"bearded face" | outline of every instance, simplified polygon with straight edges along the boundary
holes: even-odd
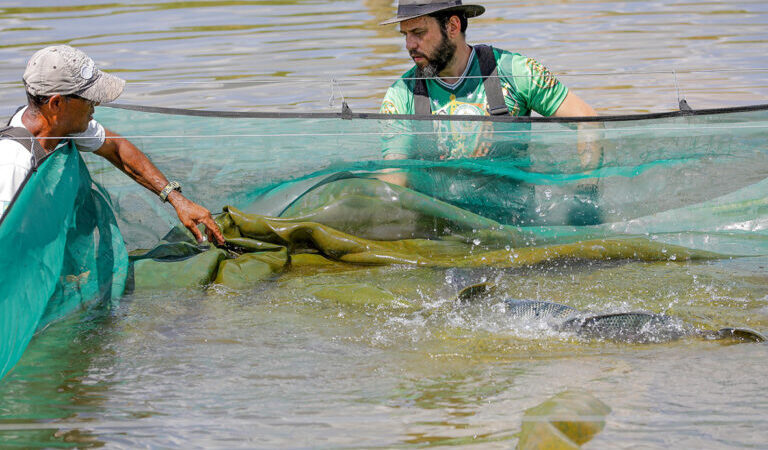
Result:
[[[420,78],[433,78],[443,71],[452,60],[456,51],[456,45],[449,40],[446,31],[443,27],[439,27],[441,34],[441,39],[437,46],[428,55],[415,49],[409,52],[414,61],[417,65],[416,72],[416,76]]]

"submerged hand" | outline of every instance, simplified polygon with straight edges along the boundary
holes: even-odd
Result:
[[[585,184],[576,186],[573,198],[573,203],[568,214],[568,223],[575,226],[594,225],[601,223],[602,219],[602,215],[597,203],[598,199],[598,188],[596,184]]]
[[[494,142],[494,123],[484,122],[478,134],[477,146],[471,155],[474,158],[479,158],[486,157],[490,151]]]
[[[205,239],[198,227],[199,224],[203,224],[206,228],[206,235],[218,245],[224,245],[225,242],[221,231],[213,219],[209,210],[191,201],[175,190],[168,197],[169,202],[173,205],[181,222],[194,236],[198,242],[203,242]]]

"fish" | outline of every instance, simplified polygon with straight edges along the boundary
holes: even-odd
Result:
[[[513,299],[501,299],[505,306],[506,312],[516,320],[525,323],[535,323],[544,324],[557,332],[573,334],[581,338],[603,340],[627,343],[654,343],[669,342],[688,337],[695,337],[711,340],[730,340],[738,342],[765,342],[768,338],[757,330],[741,327],[728,327],[717,330],[704,330],[693,326],[678,318],[658,313],[640,311],[600,314],[591,314],[560,303],[541,300]],[[484,282],[467,286],[458,293],[458,298],[461,304],[479,300],[497,298],[494,285]]]
[[[570,319],[560,325],[560,331],[571,331],[584,338],[606,340],[633,343],[648,343],[669,342],[697,334],[697,329],[677,318],[661,314],[642,312],[627,312],[595,315]]]
[[[548,322],[555,321],[564,321],[572,318],[580,312],[577,309],[558,303],[544,301],[504,299],[507,313],[517,319],[524,321],[544,321]]]

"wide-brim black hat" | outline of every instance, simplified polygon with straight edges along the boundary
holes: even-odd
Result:
[[[397,16],[380,23],[380,25],[386,25],[400,22],[426,15],[432,14],[438,12],[463,12],[466,17],[470,18],[478,16],[485,12],[485,7],[478,5],[463,5],[461,0],[399,0],[398,7]]]

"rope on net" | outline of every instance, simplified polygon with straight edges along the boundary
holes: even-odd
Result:
[[[128,135],[112,137],[114,139],[178,139],[182,138],[189,139],[252,138],[297,137],[330,137],[373,136],[391,136],[393,132],[341,132],[337,133],[262,133],[214,134],[192,135],[188,134],[172,135]],[[501,135],[565,133],[578,133],[585,130],[573,129],[560,129],[556,130],[492,130],[470,131],[450,131],[451,135],[486,135],[497,134]],[[644,127],[640,129],[634,128],[613,128],[599,131],[614,133],[632,132],[636,133],[640,131],[644,133],[651,131],[691,131],[691,127]],[[706,130],[728,131],[738,129],[768,129],[768,123],[756,125],[741,125],[729,124],[722,126],[707,125]],[[445,132],[437,131],[416,131],[406,133],[409,135],[428,136],[444,134]],[[41,137],[37,140],[55,140],[74,139],[70,136]]]

